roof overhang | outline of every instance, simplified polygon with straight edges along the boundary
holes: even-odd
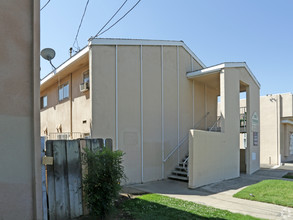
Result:
[[[289,120],[282,120],[281,123],[284,124],[288,124],[293,125],[293,121]]]
[[[160,40],[156,40],[136,39],[121,39],[101,38],[92,38],[90,39],[89,40],[89,45],[118,45],[116,46],[123,45],[132,45],[151,46],[180,46],[184,48],[204,69],[206,67],[202,61],[197,57],[183,41]]]
[[[249,74],[258,86],[260,89],[260,84],[245,62],[226,62],[224,63],[209,67],[199,70],[187,73],[187,78],[191,79],[206,75],[218,73],[220,73],[222,69],[227,68],[245,68]]]
[[[69,66],[73,65],[73,63],[85,57],[89,51],[89,47],[87,46],[66,61],[58,67],[53,71],[44,77],[40,82],[41,86],[52,79],[56,77],[62,72],[66,70]]]
[[[93,39],[89,39],[89,44],[76,54],[74,56],[70,58],[50,73],[43,78],[40,83],[41,85],[42,86],[53,79],[59,75],[59,73],[64,71],[75,62],[80,59],[84,57],[89,52],[90,46],[99,45],[136,45],[163,46],[182,46],[200,65],[204,68],[206,67],[202,62],[189,48],[183,41],[179,41],[157,40],[153,40],[131,39],[127,39],[95,38],[91,38]]]

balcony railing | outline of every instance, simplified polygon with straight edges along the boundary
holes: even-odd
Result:
[[[83,138],[83,134],[80,132],[64,132],[62,133],[49,133],[49,135],[47,137],[48,140],[69,140]]]

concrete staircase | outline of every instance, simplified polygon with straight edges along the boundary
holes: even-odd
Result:
[[[182,160],[175,168],[172,172],[171,175],[168,176],[169,179],[172,179],[182,181],[188,182],[188,164],[187,162],[184,168],[184,162],[188,157],[188,156],[187,154],[183,160],[182,158]]]

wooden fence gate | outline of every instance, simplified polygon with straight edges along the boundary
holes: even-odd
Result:
[[[85,147],[95,150],[104,146],[112,148],[112,139],[80,139],[78,140],[50,140],[46,141],[46,157],[53,157],[53,165],[47,165],[47,178],[48,200],[48,211],[50,220],[69,219],[75,218],[84,215],[84,210],[82,184],[82,174],[81,153]]]

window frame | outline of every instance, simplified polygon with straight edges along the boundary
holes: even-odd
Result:
[[[70,91],[69,82],[67,82],[59,86],[58,87],[58,101],[61,102],[64,100],[69,99],[69,95]],[[67,86],[68,87],[68,91],[66,95],[68,96],[65,96],[64,90]],[[60,89],[62,92],[62,96],[60,99]]]
[[[40,108],[43,109],[47,107],[48,105],[48,95],[45,95],[41,97],[40,102]],[[46,101],[47,102],[44,102],[44,98]]]
[[[89,70],[83,72],[82,77],[83,83],[89,83]],[[84,76],[88,75],[87,76],[87,77]],[[86,81],[86,79],[87,79],[87,80]]]

